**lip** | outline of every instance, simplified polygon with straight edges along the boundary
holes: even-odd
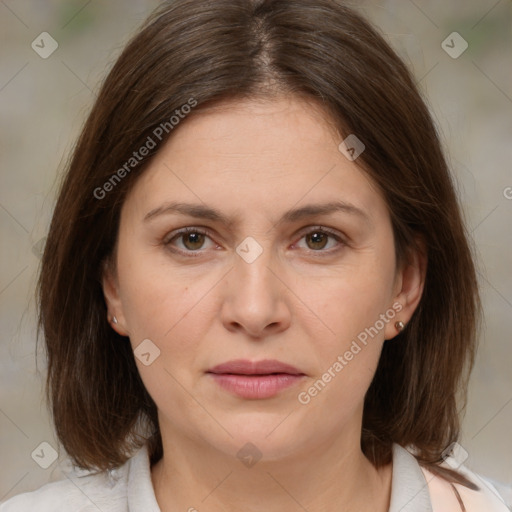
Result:
[[[222,374],[257,375],[266,375],[276,373],[284,373],[292,375],[303,375],[302,372],[293,366],[274,359],[268,359],[257,361],[252,361],[241,359],[236,359],[220,364],[208,370],[209,373]]]
[[[220,387],[240,397],[248,399],[261,399],[270,398],[276,395],[281,391],[301,381],[305,374],[293,366],[277,360],[262,360],[253,362],[248,360],[237,359],[217,365],[206,372],[208,373]]]

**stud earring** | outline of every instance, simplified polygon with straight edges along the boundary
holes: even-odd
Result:
[[[400,332],[405,328],[405,324],[401,321],[397,321],[395,324],[396,329]]]
[[[114,315],[112,318],[112,322],[115,324],[119,323],[118,322],[116,317]]]

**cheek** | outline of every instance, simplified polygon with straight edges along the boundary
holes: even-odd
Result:
[[[378,364],[384,340],[386,323],[393,322],[394,312],[391,308],[393,280],[393,258],[361,257],[359,263],[343,269],[331,279],[326,279],[322,286],[315,286],[307,300],[317,305],[319,318],[330,328],[324,335],[315,337],[318,362],[318,371],[303,388],[299,400],[316,419],[318,429],[334,428],[356,413],[362,406],[366,392],[371,383]]]
[[[138,370],[145,387],[161,411],[172,410],[189,410],[191,406],[190,396],[186,390],[190,388],[190,369],[197,369],[196,359],[201,335],[204,325],[200,323],[201,313],[204,309],[201,299],[213,285],[199,281],[193,282],[180,276],[179,271],[173,271],[169,268],[158,268],[141,262],[141,264],[120,266],[119,276],[123,294],[122,298],[123,310],[127,324]],[[150,352],[149,365],[144,359],[140,354]],[[202,418],[200,410],[190,413]],[[129,263],[137,263],[135,258]]]
[[[136,359],[140,374],[148,391],[156,397],[162,394],[161,390],[174,395],[174,399],[178,399],[179,387],[174,391],[176,383],[173,377],[186,386],[193,377],[191,370],[199,372],[200,366],[197,360],[200,354],[198,348],[204,338],[212,317],[211,301],[215,294],[215,284],[219,279],[212,273],[206,272],[194,278],[188,270],[167,264],[162,265],[157,258],[148,256],[138,257],[135,250],[119,264],[119,277],[122,293],[122,305],[131,344],[137,357],[138,348],[144,340],[150,340],[154,345],[153,350],[159,355],[149,367]]]
[[[359,267],[353,266],[349,268],[345,268],[334,274],[319,281],[305,277],[298,286],[296,294],[304,298],[305,304],[312,304],[311,308],[323,325],[325,334],[320,338],[326,340],[320,345],[331,346],[337,351],[350,344],[351,340],[376,325],[379,332],[379,337],[383,339],[384,335],[383,325],[379,320],[381,314],[385,314],[391,305],[393,283],[389,272],[381,267],[381,263],[375,261]]]
[[[362,280],[354,273],[351,278],[321,291],[317,290],[317,302],[321,319],[330,329],[322,336],[312,337],[316,359],[316,372],[301,389],[302,394],[298,396],[299,403],[309,408],[308,412],[319,424],[315,427],[320,430],[333,428],[356,416],[364,401],[364,397],[376,371],[384,341],[385,323],[381,318],[389,309],[389,294],[385,283],[376,281],[373,277],[367,276]],[[311,295],[310,299],[314,304],[315,297]]]
[[[191,281],[180,269],[162,263],[161,259],[155,257],[155,252],[161,248],[151,248],[151,252],[141,249],[124,247],[123,257],[118,262],[118,272],[120,285],[122,306],[129,333],[134,342],[140,339],[149,338],[156,342],[165,340],[171,333],[177,329],[200,299],[203,287]]]
[[[376,344],[369,350],[363,349],[349,361],[345,359],[343,363],[334,359],[324,373],[319,375],[300,391],[297,399],[307,418],[314,422],[314,431],[321,436],[345,427],[354,428],[358,436],[360,428],[358,423],[362,413],[365,395],[372,381],[379,359],[380,351]]]

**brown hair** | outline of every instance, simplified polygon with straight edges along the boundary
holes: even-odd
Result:
[[[377,371],[365,398],[361,444],[364,453],[376,467],[390,462],[392,443],[413,447],[420,463],[454,481],[469,483],[455,472],[438,468],[444,449],[459,438],[459,404],[465,405],[467,383],[474,357],[481,308],[472,254],[451,178],[431,116],[408,69],[379,33],[356,12],[334,0],[179,0],[163,3],[126,47],[105,80],[81,134],[63,180],[46,243],[38,285],[39,327],[44,333],[48,361],[47,394],[58,438],[77,466],[102,471],[120,466],[145,439],[138,429],[140,420],[146,424],[152,464],[163,455],[156,407],[140,379],[130,344],[110,328],[101,283],[102,271],[115,246],[123,199],[173,130],[169,118],[184,105],[195,105],[194,113],[217,101],[271,96],[280,93],[299,95],[322,107],[343,137],[353,133],[367,146],[356,162],[380,189],[389,206],[395,241],[397,264],[405,261],[417,234],[424,238],[429,256],[423,296],[408,326],[390,343],[385,343]],[[145,158],[127,166],[135,150],[147,144],[149,136],[155,143]]]

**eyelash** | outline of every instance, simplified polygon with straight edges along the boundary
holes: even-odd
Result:
[[[200,249],[193,251],[189,250],[185,251],[174,247],[171,249],[171,243],[182,236],[191,233],[204,235],[210,238],[208,231],[197,227],[187,227],[170,234],[170,238],[168,237],[163,241],[163,245],[173,252],[189,257],[199,257],[204,251]],[[299,240],[302,240],[307,235],[315,233],[322,233],[336,240],[340,246],[338,247],[327,250],[315,250],[309,249],[308,253],[314,253],[320,257],[332,255],[340,250],[344,246],[349,245],[339,235],[327,228],[320,226],[313,226],[307,232],[302,232]]]

